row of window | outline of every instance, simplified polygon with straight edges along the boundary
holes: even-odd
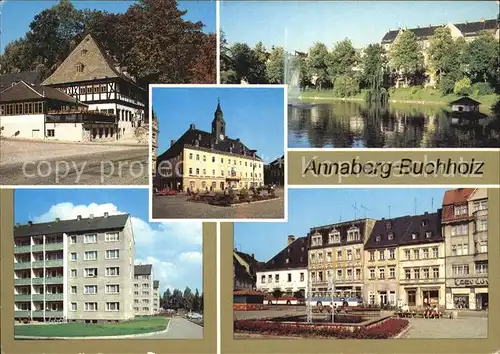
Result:
[[[299,275],[299,280],[300,282],[304,282],[305,280],[305,274],[304,272],[300,272]],[[280,279],[280,275],[279,274],[275,274],[274,277],[274,281],[275,283],[279,283]],[[287,282],[292,282],[292,273],[287,273]],[[267,274],[268,283],[272,283],[273,281],[273,277],[270,273],[268,276]],[[266,275],[261,275],[261,283],[264,284],[266,283]]]
[[[247,167],[252,167],[259,168],[263,166],[259,163],[254,163],[246,161],[245,160],[244,166]],[[193,153],[189,153],[189,159],[192,160],[195,158],[196,161],[200,161],[200,154],[198,154],[194,155]],[[227,160],[227,164],[229,167],[232,163],[235,167],[237,164],[237,160],[235,159],[232,160],[228,158]],[[216,156],[212,156],[211,159],[212,163],[216,163]],[[206,162],[206,156],[204,153],[201,157],[203,162]],[[224,159],[222,156],[220,159],[220,163],[222,164],[224,163]],[[239,162],[239,166],[243,166],[243,162],[241,159]]]
[[[117,284],[107,284],[105,287],[105,293],[108,294],[119,294],[120,292],[120,286]],[[90,294],[94,295],[98,293],[98,286],[96,285],[84,285],[84,289],[83,294],[89,295]],[[77,286],[71,286],[70,290],[73,295],[78,293],[77,288]]]
[[[455,217],[466,216],[468,215],[468,206],[466,205],[461,205],[457,206],[454,206],[454,215]],[[487,200],[482,200],[478,201],[473,202],[473,212],[479,211],[482,210],[486,210],[488,209],[488,205]]]
[[[430,279],[430,268],[416,268],[412,269],[404,269],[405,279],[409,280]],[[433,267],[432,270],[432,278],[437,280],[440,276],[439,267]],[[422,278],[420,277],[421,271],[422,270],[423,277]],[[411,276],[413,272],[413,279]]]
[[[119,276],[120,274],[119,267],[106,267],[105,272],[105,276]],[[97,277],[98,275],[98,268],[85,268],[84,271],[84,277]],[[77,278],[78,276],[78,270],[76,269],[71,269],[70,272],[72,278]]]
[[[451,234],[453,236],[469,235],[469,225],[467,224],[458,224],[460,225],[455,225],[450,228]],[[480,219],[475,222],[474,227],[475,225],[475,231],[487,231],[488,227],[488,224],[487,219]]]
[[[389,275],[388,279],[395,279],[396,277],[396,271],[395,267],[388,267],[389,271]],[[378,270],[379,270],[378,279],[384,279],[386,278],[385,267],[379,267]],[[376,277],[375,272],[375,268],[370,268],[369,271],[369,278],[370,280],[374,280]]]
[[[361,280],[361,268],[352,269],[350,268],[345,270],[345,279],[343,269],[336,269],[336,280]],[[326,280],[324,277],[324,272],[322,271],[315,272],[311,272],[311,281],[314,282],[316,281],[321,282],[331,280],[333,276],[333,272],[327,269],[326,276]]]
[[[144,311],[149,312],[149,307],[142,307],[142,309],[143,313]],[[137,312],[141,311],[140,310],[140,308],[138,307],[134,307],[134,311]]]
[[[113,233],[106,233],[104,236],[104,241],[107,242],[118,242],[119,240],[119,235],[118,231]],[[87,235],[83,235],[83,243],[87,244],[92,243],[97,243],[98,241],[98,235],[96,234],[85,234]],[[82,236],[75,235],[71,235],[69,239],[70,244],[74,244],[81,243],[81,240]]]
[[[244,188],[242,187],[248,188],[253,186],[258,187],[256,186],[261,186],[264,184],[261,182],[240,182],[237,186],[236,182],[233,182],[233,187],[235,187],[239,186],[239,188]],[[203,190],[207,189],[209,185],[206,181],[202,181],[201,184],[201,189]],[[196,188],[196,182],[194,181],[190,181],[189,186],[191,190],[195,190]],[[210,190],[215,190],[217,187],[217,183],[214,181],[212,181],[210,186]],[[226,182],[221,181],[219,185],[220,189],[224,189],[225,183]]]
[[[92,312],[97,311],[99,307],[97,302],[84,302],[84,311],[88,312]],[[105,305],[105,311],[119,311],[120,309],[120,303],[118,302],[106,302]],[[70,311],[77,311],[78,309],[78,303],[76,302],[71,302],[70,309]]]
[[[345,260],[343,256],[344,250],[340,250],[336,251],[336,260],[339,261],[348,260],[346,261],[351,261],[354,259],[358,260],[361,259],[361,248],[355,248],[353,256],[353,250],[349,249],[345,250],[345,256],[346,254]],[[316,252],[310,252],[310,259],[311,263],[322,263],[324,259],[323,258],[323,252],[319,251],[321,252],[314,253]],[[326,254],[326,262],[333,262],[332,252],[328,251]]]
[[[433,247],[431,248],[432,252],[430,255],[429,248],[415,248],[411,250],[409,249],[404,250],[405,260],[413,260],[426,259],[433,258],[439,258],[439,247]],[[420,256],[422,252],[422,259]]]
[[[149,304],[150,300],[149,302],[149,299],[142,299],[142,303],[145,304]],[[134,303],[137,304],[139,303],[139,299],[134,299]]]
[[[0,115],[7,115],[5,116],[14,115],[19,115],[40,114],[44,114],[44,102],[28,102],[24,103],[2,104],[0,106]]]
[[[191,166],[189,169],[189,175],[192,176],[194,175],[199,176],[200,174],[200,169],[198,168],[195,169],[195,174],[193,174],[193,170],[194,170]],[[227,176],[231,177],[235,177],[237,176],[237,172],[233,170],[228,170],[227,172]],[[260,178],[262,177],[262,173],[254,173],[250,172],[250,177]],[[202,176],[207,176],[206,171],[206,169],[202,169]],[[214,168],[212,171],[212,176],[216,176],[216,171]],[[220,176],[224,176],[224,170],[220,170]],[[241,171],[240,173],[240,177],[243,177],[243,173]],[[245,172],[245,177],[249,177],[247,172]]]
[[[452,274],[455,276],[461,276],[470,275],[469,265],[467,264],[459,264],[455,265],[452,265]],[[487,274],[488,272],[488,263],[478,263],[476,264],[475,265],[475,274],[480,275]]]
[[[359,241],[361,237],[359,228],[352,226],[347,232],[347,242]],[[328,244],[333,244],[341,242],[341,235],[339,231],[334,228],[328,235]],[[312,235],[311,240],[311,246],[323,246],[323,237],[317,230],[316,233]]]
[[[469,245],[467,244],[453,244],[451,247],[451,254],[452,256],[456,256],[469,255]],[[475,242],[475,246],[474,249],[475,253],[487,253],[488,249],[487,241],[486,240],[482,241]]]
[[[107,250],[103,253],[105,253],[105,258],[106,260],[110,260],[119,259],[119,250],[117,249],[113,249],[111,250]],[[92,260],[97,260],[98,252],[99,251],[85,251],[83,260],[87,261]],[[72,261],[76,261],[78,260],[78,256],[77,252],[71,252],[70,255],[70,260]]]

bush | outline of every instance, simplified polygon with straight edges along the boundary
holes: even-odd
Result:
[[[340,75],[335,79],[334,84],[334,88],[333,90],[335,95],[339,97],[347,97],[354,96],[359,93],[359,83],[356,79],[351,77],[347,75]]]
[[[495,92],[494,88],[489,83],[485,82],[477,82],[479,83],[475,83],[471,86],[471,90],[472,94],[477,95],[487,95],[494,94]]]
[[[470,78],[466,77],[464,77],[455,83],[453,92],[457,95],[471,94],[471,82]]]
[[[449,94],[453,92],[455,86],[455,82],[452,77],[451,77],[448,75],[444,75],[441,79],[439,83],[439,90],[445,95]]]

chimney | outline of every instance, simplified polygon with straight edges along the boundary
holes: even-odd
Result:
[[[28,220],[28,225],[31,227],[33,224],[34,223],[30,220],[29,222]]]
[[[77,220],[81,220],[82,216],[80,215],[78,215],[77,218]]]
[[[94,218],[94,214],[89,214],[89,219],[93,219]]]
[[[170,146],[173,146],[175,144],[176,140],[171,140],[170,142]]]
[[[195,128],[195,124],[190,124],[190,130],[195,130],[196,126]]]
[[[109,214],[108,212],[104,212],[104,218],[106,218],[110,215]]]
[[[55,222],[59,222],[60,220],[60,219],[58,216],[56,219],[55,217]]]
[[[288,238],[288,245],[292,244],[295,240],[295,236],[293,235],[289,235]]]

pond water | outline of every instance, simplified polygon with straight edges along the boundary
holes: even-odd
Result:
[[[386,108],[376,107],[371,107],[365,103],[357,101],[335,101],[326,103],[323,101],[313,105],[288,106],[288,145],[292,148],[404,148],[463,147],[500,147],[500,123],[490,112],[486,112],[488,117],[472,122],[461,122],[457,124],[451,119],[449,107],[435,104],[402,104],[390,103]]]

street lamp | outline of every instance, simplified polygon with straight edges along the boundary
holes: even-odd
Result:
[[[335,286],[334,279],[333,275],[332,275],[329,280],[330,285],[331,289],[331,293],[332,309],[332,323],[334,323],[335,310],[334,309],[334,304]]]

